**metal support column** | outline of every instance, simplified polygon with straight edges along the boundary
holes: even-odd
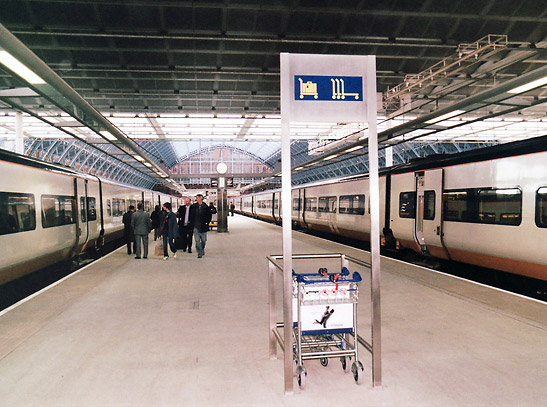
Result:
[[[393,166],[393,147],[389,147],[385,149],[386,165],[384,166],[389,167]]]
[[[16,118],[15,147],[15,152],[19,154],[24,154],[24,145],[23,122],[23,113],[17,110],[16,114]]]
[[[224,233],[228,232],[228,226],[227,217],[228,213],[227,194],[226,188],[223,186],[225,182],[222,182],[221,187],[217,189],[217,233]],[[224,180],[223,176],[220,180]]]
[[[286,110],[290,105],[290,78],[288,74],[281,75],[281,102],[282,152],[281,156],[282,174],[282,191],[281,195],[282,203],[283,258],[283,310],[284,332],[284,372],[285,394],[292,394],[294,385],[293,372],[293,335],[292,328],[293,324],[292,299],[292,230],[291,211],[292,207],[291,202],[291,161],[290,138],[290,110]],[[280,57],[281,67],[281,72],[288,73],[290,69],[289,62],[289,55],[282,53]]]
[[[381,355],[381,318],[380,295],[380,211],[378,149],[377,120],[376,91],[376,79],[375,75],[367,75],[366,86],[368,94],[375,97],[368,97],[367,106],[367,114],[369,127],[368,140],[369,173],[370,185],[369,183],[371,219],[371,240],[370,244],[371,248],[371,287],[372,309],[372,365],[373,387],[381,386],[382,382]],[[367,72],[376,72],[376,61],[375,57],[370,56],[367,62],[368,66]]]

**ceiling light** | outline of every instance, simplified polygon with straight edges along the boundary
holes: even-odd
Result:
[[[339,155],[335,154],[330,156],[329,156],[323,159],[323,161],[325,161],[333,159],[337,157]]]
[[[143,158],[139,155],[133,155],[134,158],[139,161],[143,162],[145,161],[144,158]]]
[[[105,138],[108,140],[112,141],[116,141],[117,139],[116,137],[112,135],[109,131],[100,131],[100,134]]]
[[[0,53],[0,62],[16,74],[31,84],[38,85],[42,85],[47,83],[44,80],[28,68],[22,63],[6,51],[2,50]]]
[[[144,162],[144,165],[147,167],[152,168],[152,164],[148,163],[149,162]]]
[[[431,119],[426,121],[425,122],[425,123],[430,124],[436,123],[453,117],[462,114],[466,112],[462,110],[455,110],[453,111],[445,114]]]
[[[294,171],[298,171],[303,169],[304,167],[301,166],[296,168],[295,167]]]
[[[345,151],[347,152],[351,152],[355,151],[364,147],[365,146],[356,146],[351,148],[347,150]]]
[[[516,94],[525,92],[527,91],[541,86],[547,84],[547,76],[542,78],[541,78],[524,85],[514,88],[506,92],[513,94]]]

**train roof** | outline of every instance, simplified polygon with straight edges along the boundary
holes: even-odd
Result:
[[[60,164],[55,164],[46,162],[32,157],[26,156],[10,151],[4,149],[0,149],[0,161],[5,161],[19,164],[31,167],[36,168],[53,171],[59,171],[75,175],[80,174],[73,169],[64,166]]]
[[[451,154],[436,154],[423,158],[412,160],[411,162],[392,167],[386,170],[393,174],[417,171],[440,167],[444,167],[477,162],[530,154],[547,151],[547,135],[538,137],[525,140],[502,144],[464,152]]]
[[[523,155],[547,151],[547,135],[546,135],[525,140],[501,144],[494,146],[463,152],[450,154],[437,154],[426,157],[413,160],[410,162],[387,168],[380,169],[380,176],[384,176],[388,174],[398,174],[436,168],[470,163]],[[292,189],[306,188],[356,180],[368,178],[368,173],[334,178],[293,186]],[[280,189],[275,190],[263,191],[254,194],[278,192]]]
[[[23,165],[34,168],[62,173],[95,180],[99,179],[102,182],[108,184],[121,186],[142,191],[151,191],[151,190],[133,185],[129,185],[106,179],[91,174],[87,174],[59,164],[49,163],[33,157],[26,156],[7,150],[0,148],[0,161],[4,161]],[[166,196],[172,196],[168,194],[158,191],[152,191],[158,194]]]

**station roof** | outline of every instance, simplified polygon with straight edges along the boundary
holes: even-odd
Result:
[[[528,77],[530,82],[547,76],[547,7],[542,1],[526,0],[519,3],[494,1],[411,1],[367,2],[320,0],[295,2],[227,0],[222,1],[122,0],[3,0],[0,24],[69,87],[56,86],[48,79],[49,90],[31,85],[0,64],[0,135],[9,138],[15,130],[15,110],[25,112],[25,133],[35,143],[26,150],[80,148],[95,151],[96,161],[108,159],[114,166],[131,166],[135,175],[126,181],[146,186],[166,179],[167,169],[202,147],[222,144],[250,152],[274,168],[280,144],[279,56],[280,52],[351,55],[376,55],[380,140],[384,146],[402,143],[415,148],[408,140],[441,145],[444,153],[450,144],[465,147],[546,135],[547,90],[544,85],[516,94],[509,94],[521,77]],[[329,154],[332,149],[366,143],[367,124],[309,123],[292,126],[294,147],[302,158],[293,160],[293,168]],[[108,122],[93,117],[93,112],[72,99],[71,89]],[[340,163],[337,157],[328,164],[342,166],[347,171],[364,171],[358,164]],[[59,150],[56,156],[73,157],[69,161],[83,165],[74,154]],[[15,44],[1,36],[0,47],[7,50]],[[145,166],[135,155],[151,161],[154,167]],[[460,112],[447,120],[435,120],[453,112]],[[22,52],[20,58],[26,63],[33,59]],[[317,175],[318,170],[312,165],[307,170]]]

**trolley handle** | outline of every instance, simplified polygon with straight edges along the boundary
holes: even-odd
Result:
[[[307,277],[314,276],[316,275],[314,274],[311,275],[307,274],[295,274],[297,277],[297,281],[300,283],[306,284],[323,283],[328,282],[324,280],[307,280],[303,278],[307,276],[309,276]],[[353,282],[357,283],[362,281],[362,278],[359,272],[354,272],[351,279],[341,279],[336,281],[335,283],[342,283]]]
[[[309,277],[316,276],[319,272],[320,275],[325,276],[333,277],[336,276],[349,276],[350,272],[347,267],[342,267],[341,271],[339,272],[335,272],[329,273],[326,268],[319,268],[318,272],[318,273],[301,273],[297,273],[293,270],[292,269],[292,274],[293,276],[298,278],[303,277]]]

